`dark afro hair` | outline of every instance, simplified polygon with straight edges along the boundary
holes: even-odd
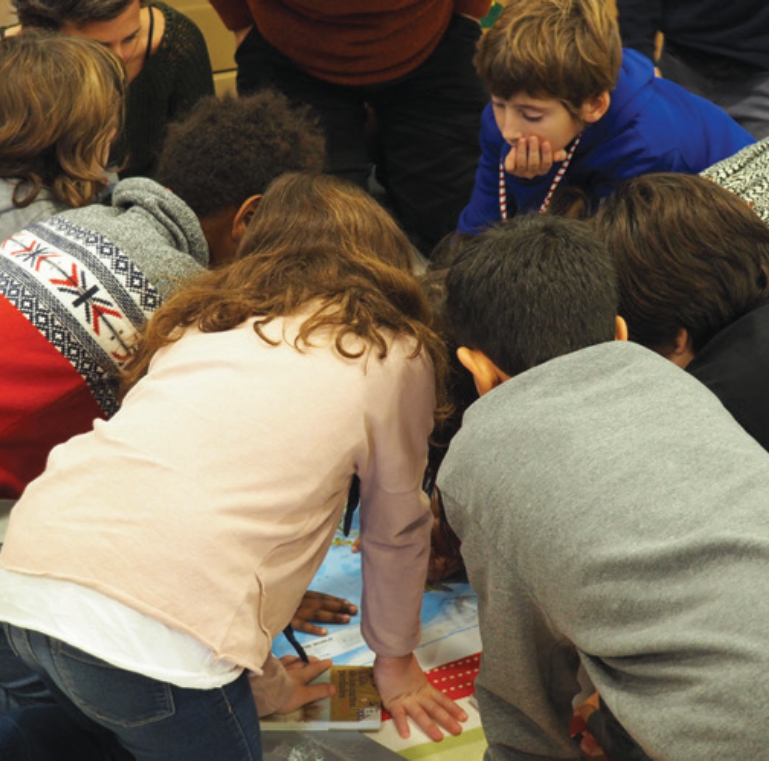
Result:
[[[273,180],[286,172],[321,171],[325,157],[325,138],[316,118],[304,107],[292,107],[284,96],[272,90],[263,90],[255,94],[238,98],[227,96],[220,98],[212,96],[199,101],[183,120],[170,125],[160,157],[156,177],[158,182],[169,188],[186,202],[201,219],[227,208],[238,207],[251,196],[263,193]]]

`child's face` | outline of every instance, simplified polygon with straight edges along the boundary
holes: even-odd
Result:
[[[554,98],[535,98],[523,93],[518,93],[507,99],[493,95],[491,100],[497,125],[505,140],[512,145],[522,138],[538,137],[540,144],[548,142],[553,154],[563,150],[584,129],[584,123],[573,115],[562,102]]]

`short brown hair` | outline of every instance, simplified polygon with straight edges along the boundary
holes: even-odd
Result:
[[[767,296],[767,273],[769,269],[769,228],[742,199],[703,177],[668,173],[641,176],[622,183],[612,196],[603,202],[593,222],[598,235],[604,240],[617,262],[620,293],[619,313],[627,322],[630,339],[667,356],[681,328],[687,329],[695,354],[718,332],[760,304]]]
[[[19,180],[12,199],[17,206],[26,206],[34,200],[43,186],[49,188],[57,199],[74,208],[91,201],[106,185],[104,174],[111,142],[122,123],[124,88],[124,69],[121,61],[97,42],[85,38],[66,36],[35,30],[27,30],[0,42],[0,115],[0,178]]]
[[[525,93],[533,97],[551,97],[562,101],[574,114],[589,100],[614,89],[622,62],[622,51],[617,23],[606,7],[604,0],[510,0],[493,26],[481,39],[475,61],[478,72],[493,95],[507,99],[518,93]]]

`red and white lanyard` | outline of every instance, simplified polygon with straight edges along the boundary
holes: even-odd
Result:
[[[545,212],[549,205],[555,191],[562,179],[572,159],[577,147],[580,143],[581,135],[577,135],[565,159],[560,166],[544,200],[539,209],[539,213]],[[499,167],[499,196],[500,214],[502,220],[507,220],[507,198],[505,174],[504,159],[501,159]]]

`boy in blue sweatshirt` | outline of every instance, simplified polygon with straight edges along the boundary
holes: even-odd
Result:
[[[734,122],[722,109],[655,75],[652,61],[632,50],[622,50],[617,24],[602,0],[511,0],[479,45],[475,63],[493,98],[482,114],[480,140],[482,151],[472,197],[459,219],[458,231],[476,233],[492,222],[532,210],[544,211],[557,187],[579,187],[591,205],[610,193],[619,180],[650,172],[667,171],[697,173],[755,141],[752,136]]]

